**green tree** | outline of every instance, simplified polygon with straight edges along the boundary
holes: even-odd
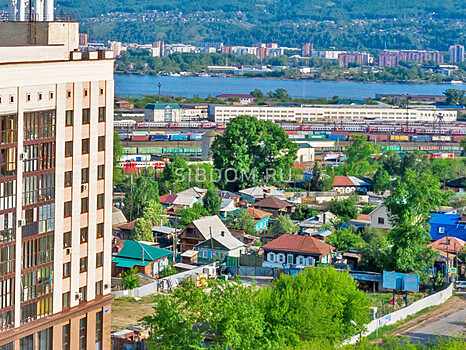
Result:
[[[327,210],[338,216],[342,221],[347,222],[350,220],[357,218],[359,211],[357,207],[357,196],[351,196],[344,199],[333,198],[329,203],[327,207]]]
[[[362,176],[374,173],[377,169],[378,165],[375,156],[380,153],[379,147],[372,143],[366,140],[366,135],[358,135],[354,134],[350,136],[354,142],[349,146],[345,152],[346,158],[344,165],[336,169],[341,173],[349,175]]]
[[[215,168],[221,172],[220,187],[235,191],[239,189],[257,185],[261,182],[270,183],[281,183],[289,177],[290,170],[296,158],[298,146],[290,140],[284,130],[274,123],[267,121],[262,121],[250,116],[241,116],[232,120],[228,125],[223,135],[217,136],[211,147],[211,151]]]
[[[393,268],[390,265],[390,244],[387,238],[387,234],[381,230],[375,228],[367,227],[362,232],[361,236],[366,243],[359,251],[361,258],[360,262],[358,264],[358,269],[366,271],[382,272],[384,270],[389,270]]]
[[[192,207],[191,208],[187,208],[180,210],[180,223],[184,225],[186,225],[204,216],[209,216],[209,212],[199,203],[194,203]]]
[[[166,225],[168,221],[167,217],[163,208],[161,204],[156,202],[155,200],[150,200],[143,210],[143,218],[150,223],[154,225]]]
[[[212,185],[207,191],[203,199],[203,206],[206,211],[211,215],[219,215],[219,211],[221,206],[221,201],[220,197],[217,193],[217,191]]]
[[[368,322],[369,302],[365,294],[357,289],[357,282],[350,278],[347,272],[339,272],[331,268],[308,268],[293,277],[284,274],[278,279],[273,281],[270,288],[264,288],[259,291],[265,315],[265,321],[269,328],[267,334],[270,334],[271,340],[279,344],[286,345],[281,348],[301,348],[297,345],[303,342],[314,343],[326,342],[334,346],[342,341],[364,329],[364,325]],[[352,325],[352,321],[358,325]]]
[[[131,183],[129,187],[126,191],[124,200],[125,208],[125,214],[131,218],[138,217],[142,214],[145,207],[152,200],[159,202],[159,197],[158,184],[152,177],[152,176],[142,173],[137,175],[135,181],[133,176],[131,179]]]
[[[304,188],[309,191],[328,191],[332,189],[333,180],[333,176],[328,176],[319,166],[316,161],[312,170],[312,173],[309,180],[304,183]]]
[[[114,131],[113,136],[113,184],[115,185],[117,184],[121,184],[123,180],[123,175],[122,170],[119,166],[120,160],[123,154],[123,147],[122,147],[120,138],[118,133]]]
[[[299,231],[299,227],[293,223],[289,215],[279,215],[276,220],[271,226],[268,232],[272,235],[275,236],[280,236],[284,234],[295,234]]]
[[[250,94],[257,100],[262,100],[266,99],[266,95],[259,89],[257,88],[250,92]]]
[[[446,102],[447,105],[457,105],[463,103],[464,103],[465,95],[465,91],[461,90],[453,89],[447,89],[443,94],[447,97]]]
[[[160,185],[160,194],[174,193],[172,194],[185,190],[191,186],[190,180],[193,179],[189,170],[188,162],[188,158],[183,157],[173,156],[165,166],[158,180]]]
[[[389,173],[384,169],[383,168],[379,168],[374,175],[373,184],[374,191],[380,193],[391,189],[391,182]]]
[[[430,212],[436,209],[441,205],[448,205],[450,200],[451,192],[440,190],[440,183],[435,177],[429,174],[417,174],[412,170],[408,169],[403,177],[398,179],[395,186],[385,203],[390,213],[390,220],[392,227],[388,236],[390,241],[393,245],[391,252],[392,264],[397,271],[409,273],[418,273],[425,278],[426,267],[431,265],[434,257],[436,254],[431,248],[427,246],[430,241],[430,228],[428,222],[430,218]]]
[[[140,278],[138,274],[137,275],[138,271],[136,267],[132,267],[131,269],[122,273],[122,283],[121,283],[123,288],[131,290],[140,286]]]
[[[152,229],[152,222],[148,221],[143,218],[139,218],[135,220],[133,229],[131,233],[131,239],[137,241],[142,241],[153,242],[154,240]]]
[[[330,235],[326,239],[327,243],[338,249],[339,251],[346,252],[350,249],[358,249],[364,246],[364,241],[360,235],[354,232],[355,231],[351,228],[342,229],[336,230]]]
[[[242,230],[252,235],[257,235],[256,226],[253,218],[248,214],[246,210],[240,210],[232,217],[227,218],[226,223],[229,228],[235,230]]]

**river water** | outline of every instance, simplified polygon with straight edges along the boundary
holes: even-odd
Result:
[[[273,91],[279,88],[287,89],[292,97],[316,98],[320,97],[331,98],[336,95],[342,98],[358,99],[367,98],[374,98],[376,94],[404,94],[439,95],[450,88],[466,90],[466,84],[436,84],[418,83],[414,84],[396,83],[365,83],[342,81],[336,81],[285,80],[218,77],[193,77],[116,74],[115,79],[115,94],[123,95],[158,94],[158,84],[161,83],[161,94],[188,97],[195,95],[202,97],[213,96],[221,94],[248,94],[257,87],[264,92]]]

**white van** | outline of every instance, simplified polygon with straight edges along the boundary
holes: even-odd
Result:
[[[455,288],[459,291],[466,290],[466,281],[457,281],[455,284]]]

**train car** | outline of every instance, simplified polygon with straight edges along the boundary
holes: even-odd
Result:
[[[307,137],[306,138],[310,140],[324,140],[326,135],[307,135]]]
[[[330,140],[346,140],[348,136],[346,135],[331,134],[326,137]]]
[[[218,129],[226,129],[227,125],[225,124],[217,124],[216,127]]]
[[[413,135],[414,136],[410,136],[410,141],[415,142],[429,142],[429,136]]]
[[[452,136],[452,141],[455,142],[461,142],[461,141],[466,139],[466,137],[464,136]]]
[[[368,136],[368,140],[371,141],[387,141],[388,139],[388,135],[381,134],[377,134],[373,135],[372,134]]]
[[[173,135],[169,135],[170,142],[171,141],[183,141],[188,140],[188,136],[187,135],[179,134],[171,134]]]
[[[215,123],[212,123],[208,122],[210,123],[205,123],[201,124],[201,127],[204,128],[213,128],[215,127]]]
[[[119,133],[119,137],[121,141],[123,141],[130,140],[130,138],[132,134],[130,133]]]
[[[285,133],[289,135],[297,135],[297,130],[285,130]]]
[[[438,153],[433,153],[431,156],[431,158],[448,159],[456,158],[454,153],[450,153],[440,152]]]
[[[305,131],[310,130],[312,129],[312,125],[301,125],[300,127],[300,131],[301,130]]]
[[[136,121],[132,120],[114,120],[113,125],[118,128],[132,128],[136,126]]]
[[[391,135],[390,138],[390,140],[395,141],[409,141],[409,136],[407,135]]]
[[[314,135],[329,135],[332,133],[329,131],[316,131],[315,130]]]
[[[148,135],[149,134],[150,135],[165,134],[166,134],[166,131],[161,131],[157,130],[155,131],[149,131]]]
[[[168,141],[170,138],[170,136],[166,134],[152,134],[154,135],[149,135],[149,140],[152,141]]]
[[[194,141],[198,140],[202,140],[202,136],[204,135],[201,134],[189,134],[188,136],[189,140]]]
[[[142,135],[134,134],[132,135],[131,136],[131,141],[148,141],[149,139],[149,135]]]
[[[145,168],[152,167],[159,168],[163,168],[165,167],[165,163],[160,161],[130,161],[128,162],[123,162],[119,164],[120,169],[121,168]]]
[[[435,135],[431,137],[433,142],[439,142],[437,141],[444,142],[450,142],[451,140],[451,136],[439,135]]]

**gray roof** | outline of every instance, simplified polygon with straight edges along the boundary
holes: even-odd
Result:
[[[233,236],[234,235],[228,234],[224,234],[226,235],[220,235],[213,237],[213,240],[215,240],[228,249],[231,250],[245,246],[244,245],[244,244]]]
[[[112,226],[117,226],[124,223],[127,223],[127,219],[126,218],[120,209],[116,208],[117,207],[112,207]]]
[[[192,223],[198,230],[203,239],[206,240],[210,238],[210,231],[213,237],[220,235],[223,231],[227,235],[231,235],[230,231],[227,228],[219,217],[215,215],[216,216],[211,216],[203,217],[199,219],[193,221]]]
[[[263,198],[264,194],[268,196],[272,196],[283,197],[284,195],[283,193],[272,187],[262,186],[257,186],[249,188],[242,190],[240,190],[239,193],[255,197],[259,197]]]
[[[154,226],[152,229],[153,232],[165,234],[171,234],[175,232],[175,228],[173,228],[166,226]]]
[[[205,195],[207,191],[208,190],[197,187],[192,187],[178,193],[176,194],[179,196],[181,195],[194,196],[197,198],[199,198]]]

